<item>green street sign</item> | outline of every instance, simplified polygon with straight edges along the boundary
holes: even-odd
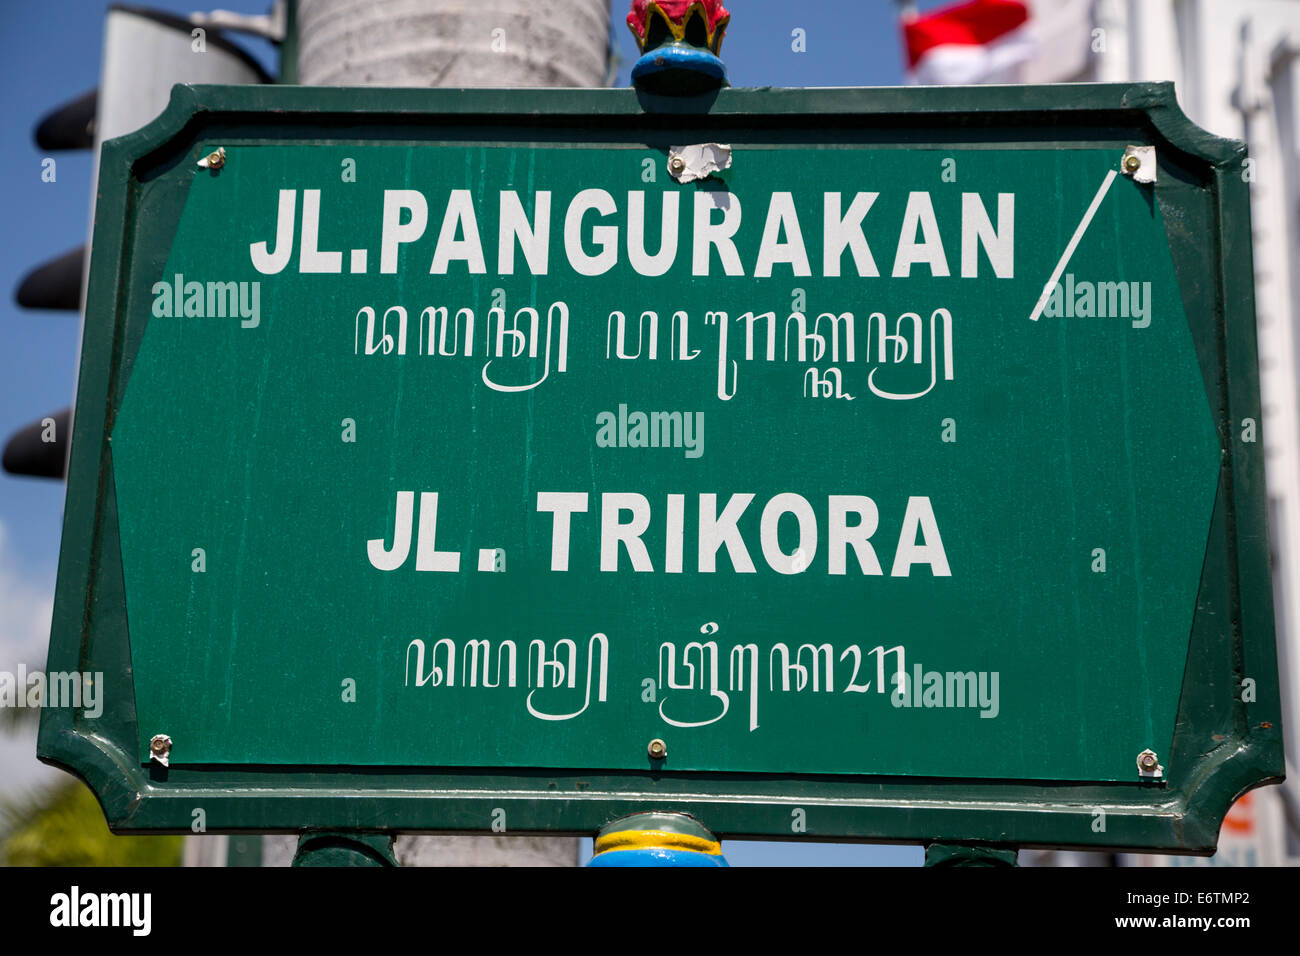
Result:
[[[1265,516],[1244,148],[1201,132],[1179,114],[1168,85],[972,89],[725,91],[713,98],[655,101],[630,91],[488,92],[181,87],[158,122],[105,147],[50,669],[96,673],[103,711],[47,710],[39,753],[87,778],[118,830],[188,829],[199,807],[209,830],[365,829],[589,832],[633,810],[686,810],[724,837],[879,839],[1209,851],[1232,798],[1283,773]]]

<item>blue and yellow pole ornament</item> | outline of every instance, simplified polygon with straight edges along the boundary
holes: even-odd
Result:
[[[650,812],[631,815],[612,822],[601,829],[595,841],[595,851],[589,867],[633,867],[656,866],[681,867],[725,867],[729,865],[722,854],[720,842],[708,829],[688,815],[674,812]]]
[[[668,95],[695,95],[714,91],[727,84],[726,69],[718,55],[730,15],[719,0],[634,0],[627,21],[643,54],[632,68],[631,78],[637,88],[649,93]]]

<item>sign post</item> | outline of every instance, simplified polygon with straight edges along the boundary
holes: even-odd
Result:
[[[180,87],[155,124],[105,146],[50,668],[101,673],[102,714],[53,709],[43,715],[39,755],[86,778],[119,831],[207,829],[593,833],[617,818],[646,811],[690,813],[721,838],[809,838],[1212,852],[1223,813],[1240,792],[1283,775],[1266,533],[1244,150],[1190,125],[1166,85],[718,92],[675,98],[637,91],[495,92]]]

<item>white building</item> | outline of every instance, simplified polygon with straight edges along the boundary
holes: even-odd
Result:
[[[1181,108],[1194,122],[1215,134],[1247,141],[1255,166],[1251,194],[1263,416],[1261,437],[1265,449],[1275,609],[1289,777],[1284,787],[1256,790],[1246,804],[1235,808],[1221,835],[1219,855],[1211,862],[1261,865],[1300,864],[1300,710],[1300,0],[1030,0],[1039,50],[1020,78],[1025,82],[1091,81],[1112,82],[1174,80]],[[1132,861],[1146,864],[1194,862],[1152,855]]]

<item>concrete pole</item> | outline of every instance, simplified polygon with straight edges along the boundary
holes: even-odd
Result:
[[[298,46],[297,82],[306,85],[368,85],[410,87],[586,87],[607,85],[609,29],[609,0],[570,0],[562,4],[538,3],[533,0],[298,0],[296,19]]]
[[[295,81],[303,85],[414,87],[590,87],[606,85],[609,79],[609,0],[569,0],[560,7],[531,0],[299,0],[292,22],[296,52]],[[502,835],[475,837],[400,836],[393,850],[399,864],[422,866],[576,866],[580,842],[575,839]],[[287,865],[296,850],[297,837],[265,837],[264,864]]]

